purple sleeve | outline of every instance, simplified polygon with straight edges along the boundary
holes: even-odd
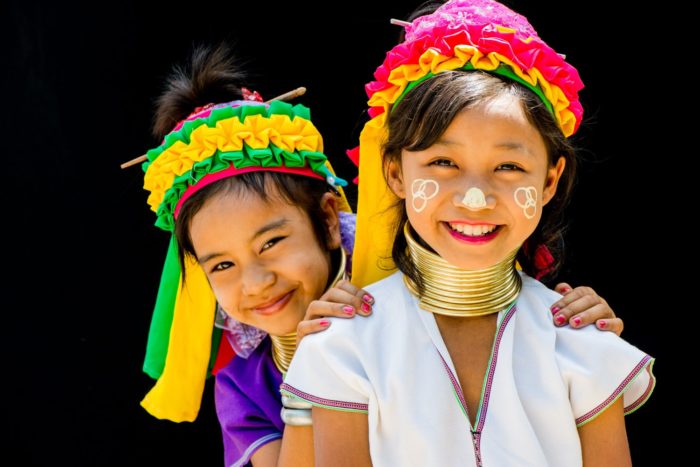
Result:
[[[341,242],[342,246],[348,257],[347,268],[348,275],[351,271],[352,259],[356,230],[356,215],[353,213],[339,212],[340,226]]]
[[[221,426],[223,439],[225,466],[249,466],[250,459],[257,449],[271,441],[282,438],[282,433],[266,412],[242,392],[226,372],[221,372],[216,376],[215,389],[216,412]]]

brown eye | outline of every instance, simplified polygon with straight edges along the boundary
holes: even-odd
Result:
[[[515,164],[511,163],[507,163],[503,164],[500,164],[497,168],[497,170],[512,171],[523,171],[523,169],[519,166]]]
[[[222,271],[230,268],[234,266],[234,262],[230,262],[226,261],[228,262],[222,262],[217,264],[212,268],[212,272],[218,271]]]
[[[447,159],[437,159],[432,161],[431,161],[429,165],[433,166],[444,167],[455,167],[456,165],[451,161]]]
[[[278,243],[286,237],[276,237],[266,242],[262,247],[261,252],[269,249],[273,246]]]

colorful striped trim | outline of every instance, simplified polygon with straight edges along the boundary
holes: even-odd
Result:
[[[452,372],[449,366],[446,362],[442,355],[438,349],[438,354],[452,384],[454,392],[461,406],[462,410],[466,417],[471,429],[471,422],[469,422],[468,409],[467,404],[459,383],[457,379]]]
[[[504,316],[500,323],[495,337],[490,359],[489,366],[482,388],[481,400],[478,409],[476,426],[471,425],[468,414],[468,407],[460,385],[458,381],[440,352],[438,351],[441,360],[451,382],[456,395],[464,413],[468,420],[472,433],[479,433],[483,430],[492,386],[496,368],[500,344],[507,325],[517,309],[514,302]]]
[[[641,374],[642,370],[650,364],[654,360],[649,355],[645,355],[644,357],[634,368],[615,390],[606,400],[590,411],[575,420],[577,428],[591,421],[622,395],[631,382]],[[653,381],[647,388],[642,395],[629,406],[631,410],[635,410],[647,400],[655,384]],[[625,407],[625,414],[630,413]],[[650,372],[651,379],[655,381],[653,377]]]
[[[488,375],[484,385],[484,389],[482,395],[482,401],[479,408],[477,428],[476,431],[481,432],[484,424],[489,403],[491,390],[493,383],[501,340],[507,325],[517,309],[514,304],[514,302],[506,313],[499,327],[498,332],[494,341],[494,346],[492,352],[491,360],[489,367]]]
[[[248,447],[243,454],[235,463],[231,464],[231,467],[242,467],[246,465],[250,462],[250,459],[256,450],[260,448],[263,445],[271,441],[282,438],[282,433],[271,433],[257,440]]]
[[[357,403],[353,402],[338,401],[329,399],[320,398],[299,390],[285,383],[283,383],[280,388],[281,392],[293,397],[299,398],[308,402],[315,406],[336,410],[366,413],[368,412],[368,404]]]
[[[628,415],[634,412],[644,404],[648,400],[652,393],[655,387],[656,383],[656,379],[653,374],[652,370],[655,360],[652,359],[650,363],[646,368],[650,378],[647,387],[642,395],[638,399],[628,406],[624,408],[624,414]]]

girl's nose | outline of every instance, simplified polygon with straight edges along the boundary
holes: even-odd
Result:
[[[250,265],[243,270],[242,285],[242,293],[248,296],[254,296],[261,295],[264,291],[275,283],[276,277],[274,273],[266,268],[258,265]]]
[[[459,192],[454,195],[454,201],[455,205],[466,208],[472,211],[478,211],[484,209],[493,209],[496,204],[496,200],[494,196],[485,194],[480,187],[473,186],[464,192]]]

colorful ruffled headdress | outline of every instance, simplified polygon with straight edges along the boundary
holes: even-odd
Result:
[[[183,203],[201,188],[224,178],[255,171],[270,171],[300,175],[324,180],[341,194],[340,210],[351,212],[341,187],[347,183],[335,175],[323,151],[322,137],[311,121],[308,108],[279,101],[259,102],[259,95],[250,99],[200,107],[166,135],[161,145],[148,151],[143,166],[145,173],[144,188],[149,191],[148,203],[157,216],[156,225],[164,230],[173,232],[176,218]],[[155,417],[177,421],[193,421],[198,413],[205,381],[215,361],[220,339],[220,330],[215,330],[216,301],[204,273],[194,259],[186,258],[186,284],[182,283],[177,241],[173,234],[169,246],[149,333],[144,371],[158,381],[140,404]]]
[[[540,39],[526,18],[493,0],[452,0],[441,6],[434,13],[417,18],[411,23],[404,23],[406,40],[388,52],[383,63],[374,73],[375,80],[366,85],[371,120],[367,122],[361,134],[359,148],[349,153],[359,166],[359,176],[357,229],[352,276],[354,282],[361,286],[377,281],[394,271],[393,264],[377,264],[377,258],[391,258],[392,228],[396,219],[389,214],[397,199],[389,189],[380,190],[376,188],[384,185],[381,162],[381,144],[386,138],[386,118],[391,109],[408,92],[421,82],[441,72],[455,70],[480,70],[506,77],[523,85],[537,94],[551,112],[565,136],[570,136],[578,129],[583,113],[577,94],[584,87],[576,69]]]

